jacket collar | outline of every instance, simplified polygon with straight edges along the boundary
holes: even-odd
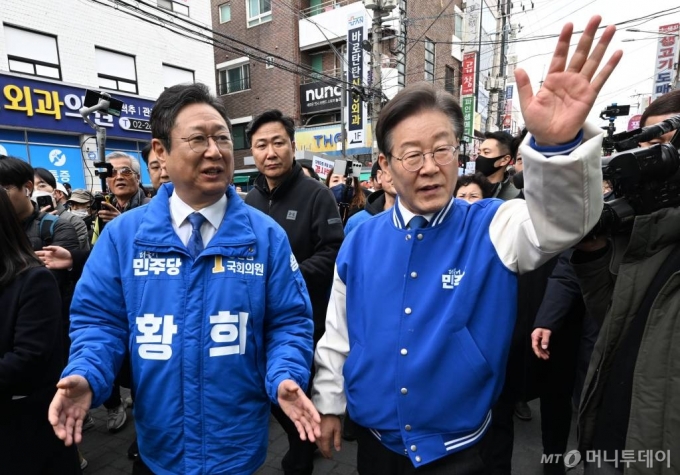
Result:
[[[655,254],[659,249],[672,244],[678,243],[680,234],[680,207],[674,208],[666,208],[647,215],[637,216],[635,219],[634,226],[624,259],[624,262],[644,258]]]
[[[248,208],[244,201],[240,199],[232,184],[225,190],[228,202],[224,218],[214,237],[210,240],[203,254],[216,254],[228,256],[247,257],[254,255],[256,238],[252,228]],[[135,245],[148,248],[153,251],[161,251],[166,252],[171,249],[188,252],[173,229],[169,203],[169,199],[174,190],[173,185],[168,183],[159,188],[158,192],[145,209],[145,214],[134,237]]]
[[[265,175],[260,173],[255,180],[254,185],[259,191],[273,200],[275,199],[279,199],[287,194],[303,173],[302,168],[294,159],[293,161],[292,168],[282,182],[273,190],[269,190]]]
[[[441,224],[452,214],[451,211],[454,208],[455,198],[452,197],[450,201],[441,209],[439,211],[435,212],[428,224],[428,228],[437,226]],[[394,225],[399,229],[406,229],[407,225],[399,209],[399,197],[397,196],[395,204],[392,209],[392,220]]]

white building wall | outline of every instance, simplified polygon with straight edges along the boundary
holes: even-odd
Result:
[[[155,100],[164,89],[163,63],[194,71],[195,81],[205,83],[215,93],[214,53],[212,45],[193,38],[189,38],[130,15],[130,10],[120,4],[125,3],[162,17],[167,25],[181,25],[211,37],[210,31],[188,24],[185,20],[211,28],[210,0],[178,0],[189,7],[189,18],[157,8],[156,0],[122,0],[116,9],[110,8],[115,3],[110,0],[87,1],[83,0],[0,0],[0,22],[57,36],[62,78],[63,83],[98,88],[98,82],[95,57],[95,46],[135,56],[138,90],[138,96]],[[0,71],[9,71],[4,29],[0,23]]]

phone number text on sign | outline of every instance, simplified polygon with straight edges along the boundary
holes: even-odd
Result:
[[[146,120],[130,118],[128,117],[120,117],[119,120],[119,124],[122,129],[126,130],[130,130],[146,132],[151,133],[150,122]]]

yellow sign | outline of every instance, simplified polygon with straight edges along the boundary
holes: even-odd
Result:
[[[300,129],[296,130],[295,136],[296,150],[303,150],[313,152],[334,152],[340,149],[339,145],[341,142],[341,128],[340,124]],[[364,127],[365,144],[372,144],[373,140],[370,123]]]

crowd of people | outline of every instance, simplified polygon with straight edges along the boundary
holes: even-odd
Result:
[[[382,108],[375,131],[380,160],[373,164],[367,190],[351,175],[330,172],[323,183],[313,168],[295,160],[295,123],[275,109],[253,118],[245,131],[259,174],[249,192],[240,194],[232,184],[234,168],[231,122],[222,103],[202,84],[172,86],[159,95],[151,115],[152,140],[141,154],[152,181],[152,194],[141,186],[141,163],[122,151],[107,155],[106,194],[67,188],[50,173],[19,158],[0,156],[0,303],[5,313],[0,325],[0,471],[10,474],[76,474],[88,464],[76,448],[94,422],[88,411],[103,404],[107,411],[106,429],[114,433],[124,427],[133,406],[136,436],[129,449],[133,474],[254,473],[265,461],[270,413],[287,432],[289,448],[281,463],[285,475],[312,475],[316,450],[329,459],[346,438],[358,441],[356,468],[361,475],[511,474],[514,418],[531,419],[527,401],[540,398],[543,454],[564,455],[574,408],[579,408],[579,450],[600,453],[604,463],[586,463],[586,473],[679,473],[679,446],[677,318],[680,314],[680,210],[671,206],[637,218],[629,233],[592,232],[615,189],[604,190],[601,167],[602,130],[585,122],[599,92],[622,57],[619,50],[602,62],[616,28],[608,26],[594,45],[601,18],[590,20],[568,62],[572,25],[564,26],[542,88],[534,94],[525,71],[515,71],[525,130],[515,137],[503,132],[486,132],[475,161],[475,174],[458,176],[464,115],[454,97],[425,82],[407,86]],[[642,118],[643,127],[680,114],[680,90],[652,102]],[[618,463],[625,451],[668,453],[664,461]],[[640,147],[680,146],[680,134],[672,131]],[[566,473],[562,458],[550,457],[542,467],[546,474]]]

